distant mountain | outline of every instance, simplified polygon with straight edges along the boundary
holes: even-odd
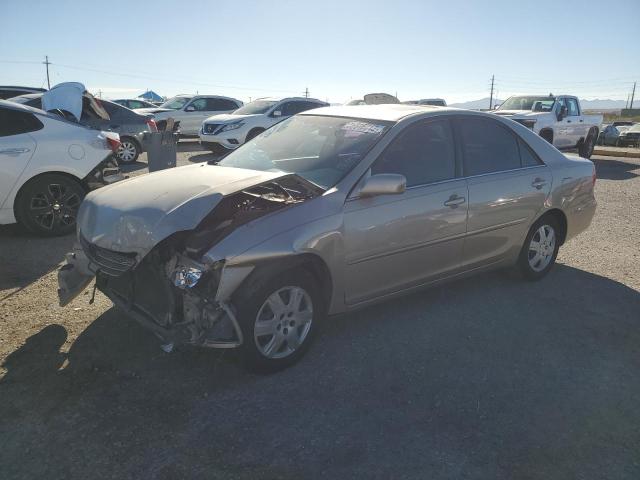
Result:
[[[460,103],[449,104],[449,106],[459,108],[476,110],[481,109],[489,109],[489,104],[490,98],[486,97],[478,100],[474,100]],[[501,103],[505,100],[495,99],[493,101],[494,106],[497,103]]]
[[[625,108],[626,101],[624,100],[597,99],[591,100],[587,100],[581,99],[580,101],[581,105],[584,110],[609,109],[621,109]]]
[[[581,99],[580,101],[581,105],[584,110],[612,110],[625,108],[626,101],[622,100],[600,99],[589,100]],[[465,102],[450,104],[451,108],[452,107],[476,110],[479,109],[489,109],[489,97],[488,97],[476,100]],[[494,99],[493,103],[495,104],[504,102],[504,100]]]

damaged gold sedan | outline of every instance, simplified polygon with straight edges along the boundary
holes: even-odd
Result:
[[[560,244],[588,227],[595,209],[592,162],[564,155],[525,128],[509,120],[476,112],[403,105],[322,108],[292,117],[276,125],[215,164],[198,164],[137,177],[88,194],[78,214],[78,243],[59,273],[60,303],[65,306],[95,278],[95,286],[125,312],[156,334],[167,351],[177,342],[217,348],[240,348],[249,367],[272,372],[298,360],[310,345],[318,322],[327,315],[347,311],[423,287],[486,269],[514,265],[529,279],[540,279],[552,268]]]

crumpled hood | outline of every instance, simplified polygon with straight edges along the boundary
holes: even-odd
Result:
[[[218,124],[227,123],[231,123],[252,117],[258,116],[254,114],[237,115],[227,114],[218,114],[207,118],[204,122],[207,123],[214,123]]]
[[[114,251],[125,252],[135,252],[140,260],[159,242],[175,232],[194,229],[224,196],[285,175],[281,172],[267,172],[202,164],[198,164],[161,171],[137,177],[102,188],[88,194],[82,204],[78,216],[78,231],[88,242]]]

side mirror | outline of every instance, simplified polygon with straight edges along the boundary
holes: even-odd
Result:
[[[557,116],[558,121],[560,121],[567,116],[568,111],[566,105],[562,105],[560,108],[560,110]]]
[[[403,175],[397,174],[377,174],[367,178],[359,192],[359,197],[368,197],[380,195],[397,194],[403,193],[406,189],[406,179]]]
[[[193,106],[187,106],[185,109],[186,112],[191,112],[195,111],[195,107]]]
[[[272,112],[271,116],[274,117],[278,117],[282,116],[282,112],[280,110],[276,110]]]

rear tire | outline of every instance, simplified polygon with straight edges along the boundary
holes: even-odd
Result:
[[[78,209],[86,193],[85,189],[80,182],[68,176],[59,174],[44,174],[29,181],[23,186],[16,199],[15,211],[18,222],[28,230],[36,234],[44,236],[59,236],[68,234],[75,231]]]
[[[139,156],[141,150],[136,141],[128,137],[123,137],[121,140],[121,144],[116,153],[116,157],[119,164],[131,164],[135,162]]]
[[[319,285],[311,273],[304,269],[294,269],[268,277],[264,277],[252,281],[242,289],[234,300],[237,311],[237,316],[243,336],[243,343],[240,350],[244,364],[249,370],[259,373],[271,373],[293,365],[305,354],[313,340],[317,326],[324,314],[324,307]]]
[[[545,215],[533,224],[527,235],[518,259],[517,266],[519,271],[525,279],[533,281],[539,280],[545,276],[552,268],[554,264],[559,250],[560,242],[560,226],[554,217],[550,215]]]
[[[596,136],[593,130],[590,130],[588,134],[586,139],[580,144],[578,151],[580,156],[584,158],[588,159],[592,156],[594,149]]]

